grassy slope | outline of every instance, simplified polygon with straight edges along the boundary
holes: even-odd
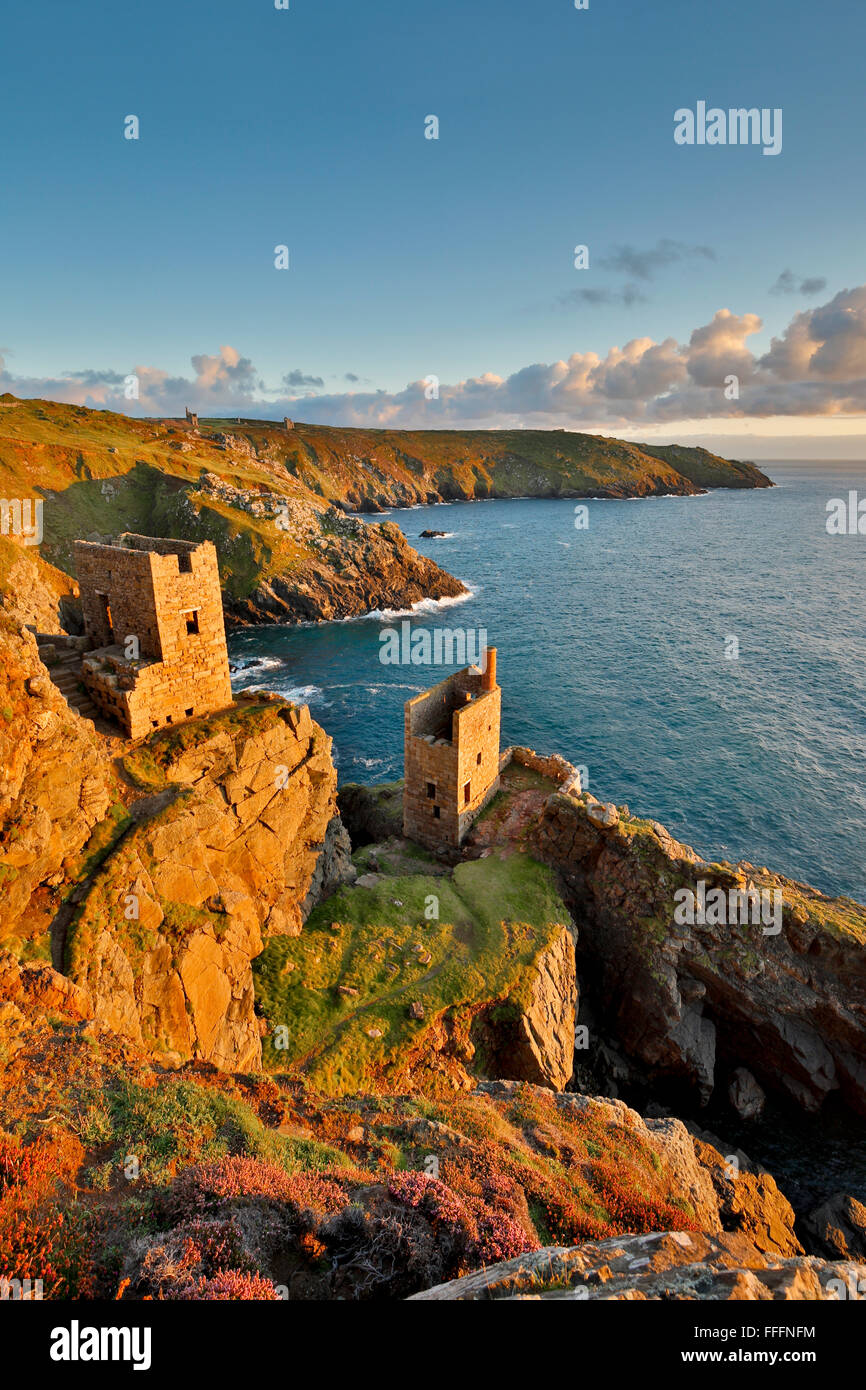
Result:
[[[752,463],[726,460],[704,449],[676,445],[664,446],[642,444],[637,447],[670,465],[701,488],[756,486],[763,487],[771,485],[765,475]]]
[[[451,877],[417,874],[384,878],[372,888],[347,887],[318,906],[299,938],[273,938],[254,964],[257,1002],[271,1027],[264,1047],[267,1065],[302,1070],[316,1087],[329,1094],[375,1089],[376,1082],[424,1051],[424,1036],[446,1013],[465,1030],[480,1007],[508,999],[516,1006],[528,984],[530,967],[569,916],[555,890],[551,871],[520,854],[503,861],[495,858],[459,864]],[[438,901],[439,920],[428,920],[424,912],[432,897]],[[424,1006],[424,1019],[411,1020],[408,1007],[416,1000]],[[285,1026],[288,1046],[278,1050],[273,1029]],[[340,994],[340,986],[355,993]]]
[[[121,529],[216,541],[224,584],[231,598],[246,598],[262,576],[290,573],[319,554],[308,538],[280,532],[273,523],[196,491],[202,472],[214,473],[237,489],[263,491],[322,510],[331,501],[358,508],[399,505],[441,497],[556,495],[636,495],[656,491],[692,491],[696,485],[755,486],[765,481],[750,465],[735,465],[699,450],[645,448],[606,437],[556,431],[374,431],[300,425],[289,433],[274,426],[202,421],[199,437],[180,422],[132,419],[118,414],[38,400],[20,401],[9,395],[0,397],[0,497],[45,498],[43,558],[70,572],[72,541],[94,535],[115,536]]]

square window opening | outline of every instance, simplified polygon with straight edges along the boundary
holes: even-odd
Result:
[[[464,787],[464,803],[469,804],[471,800],[471,782],[467,782]]]
[[[180,573],[192,573],[192,559],[191,554],[187,553],[178,555],[178,568]]]
[[[186,630],[188,635],[195,635],[199,634],[198,610],[194,610],[186,615]]]
[[[427,782],[426,787],[426,794],[428,799],[435,799],[436,793],[436,788],[435,783]]]

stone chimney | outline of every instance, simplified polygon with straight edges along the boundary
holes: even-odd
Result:
[[[497,648],[485,648],[485,664],[482,676],[482,683],[481,687],[483,692],[487,692],[496,689],[497,683],[496,678]]]

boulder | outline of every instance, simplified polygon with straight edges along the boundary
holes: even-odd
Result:
[[[806,1219],[805,1227],[819,1248],[831,1258],[866,1258],[866,1204],[846,1193],[836,1193],[813,1211]]]
[[[751,1073],[745,1068],[737,1068],[732,1075],[728,1090],[728,1095],[731,1105],[743,1120],[758,1120],[763,1112],[766,1099],[765,1093]]]
[[[813,1257],[768,1258],[742,1234],[673,1231],[639,1235],[627,1235],[571,1247],[549,1247],[529,1252],[410,1296],[412,1301],[546,1300],[563,1301],[841,1301],[866,1277],[866,1263],[830,1262]]]

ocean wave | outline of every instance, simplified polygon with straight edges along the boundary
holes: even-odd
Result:
[[[419,684],[405,684],[388,682],[376,687],[366,687],[370,689],[374,689],[379,693],[384,690],[405,690],[417,693],[421,692],[427,687]],[[359,681],[329,684],[325,688],[328,693],[343,690],[359,690]]]
[[[290,703],[297,704],[308,704],[313,703],[322,708],[330,708],[331,704],[324,698],[324,691],[318,686],[313,684],[296,686],[286,685],[278,681],[270,685],[259,683],[247,685],[243,689],[254,691],[272,690]]]
[[[245,661],[242,659],[234,663],[237,669],[232,674],[233,680],[251,671],[255,672],[282,668],[286,664],[282,658],[264,656],[251,658]]]
[[[358,617],[340,620],[346,622],[373,620],[378,621],[390,621],[396,618],[402,618],[425,613],[435,613],[447,608],[467,601],[476,597],[481,590],[481,585],[467,585],[467,592],[456,596],[446,596],[440,599],[426,598],[418,601],[408,608],[398,610],[386,609],[377,609]]]

